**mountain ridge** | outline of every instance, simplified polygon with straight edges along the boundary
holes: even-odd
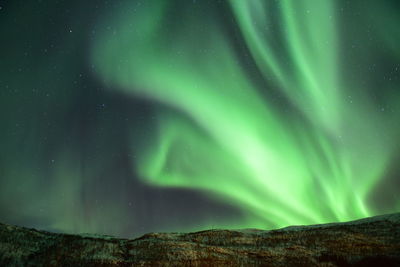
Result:
[[[249,229],[239,229],[233,230],[215,229],[189,233],[150,233],[134,239],[128,239],[99,235],[79,235],[55,233],[0,223],[0,266],[164,266],[317,266],[400,266],[400,213],[394,213],[341,223],[333,223],[302,226],[292,226],[271,230]]]

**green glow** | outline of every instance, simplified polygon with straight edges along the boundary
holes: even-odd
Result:
[[[241,223],[231,222],[230,226],[253,227],[277,227],[292,224],[307,224],[349,220],[372,215],[377,212],[368,207],[367,200],[375,185],[382,179],[395,151],[399,125],[394,123],[397,114],[381,114],[365,90],[361,77],[355,77],[350,81],[344,78],[345,64],[341,58],[338,10],[334,1],[321,1],[309,0],[299,1],[283,0],[278,2],[255,0],[251,1],[231,0],[229,5],[244,43],[265,82],[256,82],[240,63],[238,54],[217,18],[204,20],[196,8],[182,15],[183,24],[168,26],[168,1],[150,1],[140,8],[136,17],[125,15],[111,19],[116,34],[105,32],[94,44],[93,60],[100,78],[111,87],[133,96],[147,98],[159,103],[159,137],[147,143],[137,163],[141,177],[144,181],[157,186],[183,187],[200,189],[214,197],[241,207],[247,216]],[[281,95],[286,104],[276,103],[272,93]],[[397,98],[389,100],[399,107]]]

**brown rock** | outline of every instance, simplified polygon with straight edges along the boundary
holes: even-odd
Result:
[[[383,266],[400,266],[400,213],[379,216],[351,222],[308,226],[294,226],[271,231],[253,230],[211,230],[193,233],[156,233],[148,234],[136,239],[121,239],[104,236],[93,236],[58,234],[19,227],[0,224],[0,266],[162,266]]]

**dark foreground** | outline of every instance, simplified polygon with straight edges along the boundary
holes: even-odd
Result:
[[[383,266],[400,266],[400,213],[396,213],[345,223],[305,226],[295,226],[271,231],[251,230],[212,230],[193,233],[160,233],[148,234],[136,239],[129,240],[106,237],[91,237],[76,235],[59,234],[0,224],[0,266],[186,266]]]

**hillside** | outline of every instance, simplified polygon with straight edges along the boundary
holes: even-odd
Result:
[[[400,213],[368,218],[352,222],[304,226],[295,226],[269,231],[248,229],[244,230],[210,230],[192,233],[151,233],[136,239],[121,239],[105,236],[94,236],[59,234],[13,226],[0,224],[0,266],[159,266],[248,266],[350,266],[400,266]]]

